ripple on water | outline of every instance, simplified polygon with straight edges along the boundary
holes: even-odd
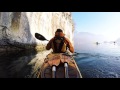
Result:
[[[106,55],[97,53],[95,54],[87,54],[83,53],[86,55],[83,55],[79,54],[79,57],[76,58],[75,56],[75,59],[82,74],[84,78],[119,78],[120,76],[120,56],[118,56]]]

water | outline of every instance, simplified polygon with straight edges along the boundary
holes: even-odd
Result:
[[[49,52],[48,51],[38,52],[37,52],[33,50],[28,50],[26,51],[9,52],[1,52],[0,55],[0,78],[36,78],[36,74],[38,70],[42,66],[42,62],[43,63],[46,56]]]
[[[75,57],[75,59],[82,74],[83,78],[120,78],[120,46],[116,44],[108,43],[102,43],[98,45],[95,44],[79,45],[79,47],[77,47],[76,52],[80,53]]]
[[[92,44],[89,44],[79,45],[79,47],[75,47],[76,49],[75,51],[79,53],[76,57],[75,55],[76,64],[77,63],[83,77],[84,78],[120,78],[120,46],[116,44],[104,43],[102,45],[102,43],[98,45],[94,44],[90,43]],[[44,59],[49,52],[47,51],[39,52],[27,50],[28,51],[10,52],[1,52],[0,55],[0,78],[36,78],[36,74],[38,69],[40,69],[41,66],[44,61]]]

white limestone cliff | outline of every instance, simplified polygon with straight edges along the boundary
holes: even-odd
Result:
[[[12,46],[24,49],[27,48],[35,48],[39,46],[40,50],[45,49],[45,45],[46,45],[48,41],[41,41],[35,38],[35,33],[39,33],[49,40],[53,37],[55,32],[57,28],[61,28],[65,34],[67,38],[69,38],[72,43],[73,43],[73,35],[74,27],[72,18],[71,13],[72,12],[0,12],[0,50],[1,50],[7,47],[7,48],[11,49],[10,47]]]

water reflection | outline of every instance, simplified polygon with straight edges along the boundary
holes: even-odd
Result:
[[[44,60],[44,59],[49,52],[50,51],[38,52],[34,51],[36,50],[29,50],[27,51],[11,52],[4,52],[0,53],[0,78],[35,78],[35,76],[37,72],[38,68],[40,68]]]
[[[82,74],[83,78],[120,78],[120,46],[116,44],[107,43],[103,44],[103,43],[99,45],[92,44],[82,45],[75,51],[80,53],[75,58],[75,59]]]
[[[120,50],[120,46],[117,44],[103,43],[102,43],[98,45],[94,44],[95,43],[92,43],[88,44],[79,44],[79,46],[75,46],[75,50],[76,52],[87,53],[99,53],[108,55],[112,55],[119,56],[120,55],[120,51],[118,50]]]

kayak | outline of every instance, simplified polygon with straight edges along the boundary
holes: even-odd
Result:
[[[48,54],[44,61],[44,62],[39,71],[38,70],[37,78],[82,78],[82,76],[79,69],[78,68],[78,67],[73,57],[69,55],[67,55],[63,53],[56,54],[52,53]]]

